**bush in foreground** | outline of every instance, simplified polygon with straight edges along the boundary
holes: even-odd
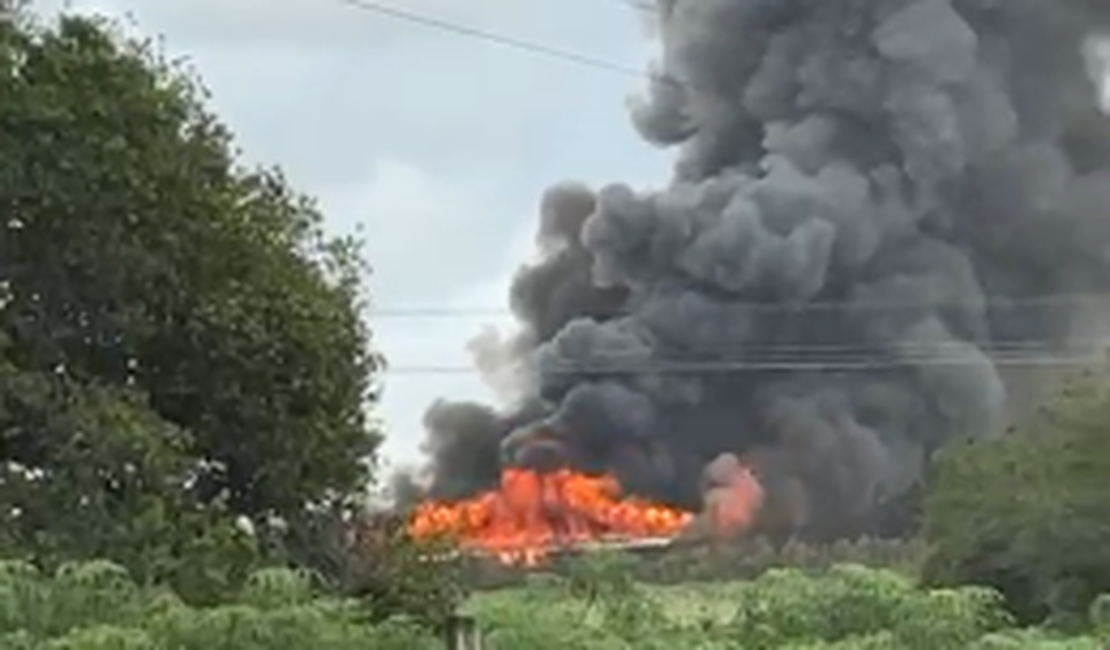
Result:
[[[489,594],[476,603],[475,611],[488,630],[488,646],[498,649],[560,650],[700,648],[704,650],[838,649],[843,650],[973,650],[1053,648],[1092,649],[1105,647],[1105,640],[1092,636],[1064,637],[1045,630],[1015,628],[999,594],[984,587],[922,591],[911,578],[894,571],[871,569],[856,565],[840,565],[813,575],[797,569],[775,569],[752,581],[726,583],[653,587],[628,582],[619,563],[595,557],[568,578],[540,577],[522,589]]]
[[[651,590],[617,582],[610,588],[600,585],[586,590],[573,579],[563,585],[574,590],[563,593],[551,586],[531,586],[531,606],[519,607],[507,598],[486,612],[486,622],[494,631],[491,639],[498,647],[559,648],[621,647],[660,648],[681,647],[767,649],[792,647],[891,648],[963,648],[991,633],[1005,629],[1009,621],[992,593],[978,590],[927,593],[916,590],[909,579],[895,573],[844,564],[817,578],[796,570],[774,570],[753,581],[717,586],[684,586]],[[542,625],[526,624],[533,611],[549,612]],[[593,578],[607,579],[604,573],[594,571]]]
[[[358,602],[316,597],[306,577],[288,570],[272,570],[255,573],[234,603],[214,608],[191,608],[170,592],[139,587],[119,565],[101,562],[66,566],[51,576],[42,574],[26,563],[0,564],[0,646],[6,650],[301,650],[361,650],[367,647],[383,650],[421,650],[440,647],[435,637],[419,627],[394,620],[372,626]]]
[[[1091,649],[1106,647],[1110,635],[1065,637],[1044,630],[1015,630],[996,593],[982,588],[924,591],[899,573],[842,564],[818,576],[795,570],[776,570],[750,582],[650,587],[629,580],[621,562],[593,557],[570,578],[536,576],[527,587],[479,596],[469,603],[485,631],[487,650],[671,650],[678,647],[705,650],[770,650],[780,648],[819,650],[976,650]],[[119,566],[108,563],[69,565],[52,575],[40,574],[24,563],[0,564],[0,646],[6,650],[322,650],[440,650],[443,642],[430,629],[396,618],[376,621],[356,601],[318,597],[304,576],[284,569],[255,573],[231,604],[208,608],[189,607],[171,593],[137,586]]]

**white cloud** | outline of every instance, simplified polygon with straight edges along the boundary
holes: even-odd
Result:
[[[491,50],[499,58],[534,60],[538,56],[497,42],[502,37],[542,44],[553,49],[592,55],[602,59],[626,50],[627,42],[612,31],[613,15],[635,29],[638,19],[631,7],[620,0],[562,0],[558,2],[521,2],[513,0],[168,0],[156,2],[133,0],[31,0],[38,13],[50,15],[62,10],[110,15],[132,21],[147,35],[165,34],[194,50],[243,50],[255,48],[292,47],[306,54],[384,50],[399,44],[418,45],[433,55],[446,49],[454,53],[477,49]],[[437,57],[450,66],[454,57]]]
[[[369,185],[363,201],[357,208],[369,221],[370,226],[391,233],[387,241],[371,240],[371,244],[379,248],[380,255],[387,255],[391,250],[406,255],[424,246],[428,237],[449,224],[452,210],[464,211],[471,207],[463,193],[442,185],[437,185],[431,177],[413,165],[391,160],[378,160],[372,167],[369,177]]]
[[[1110,112],[1110,38],[1104,38],[1092,43],[1088,52],[1092,75],[1095,77],[1100,86],[1101,106],[1104,111]]]
[[[334,228],[360,231],[365,235],[367,255],[375,269],[371,287],[379,303],[395,307],[440,305],[457,293],[497,272],[500,255],[516,224],[531,223],[531,215],[513,213],[513,206],[498,195],[496,186],[479,179],[443,174],[434,176],[413,164],[391,159],[378,159],[370,165],[362,183],[319,187],[321,206]]]
[[[506,333],[515,331],[516,321],[507,313],[474,313],[475,308],[506,308],[509,280],[521,261],[527,259],[530,252],[533,232],[529,229],[518,232],[513,245],[502,252],[499,271],[438,302],[436,307],[450,313],[446,315],[370,318],[379,344],[387,353],[389,362],[394,369],[385,373],[386,386],[380,412],[387,424],[388,434],[384,450],[386,456],[402,463],[415,462],[419,457],[419,447],[424,437],[422,418],[427,407],[438,398],[465,399],[494,403],[498,397],[473,368],[475,363],[465,345],[488,326]]]
[[[381,158],[371,164],[364,184],[326,189],[321,193],[321,207],[334,218],[364,226],[368,256],[377,269],[369,284],[376,302],[389,311],[381,316],[369,315],[377,348],[384,352],[393,371],[387,370],[381,414],[388,428],[386,455],[404,461],[416,461],[423,434],[422,416],[429,403],[440,397],[489,400],[494,396],[475,371],[465,344],[489,324],[505,329],[513,323],[507,314],[474,313],[475,308],[506,308],[509,278],[529,252],[535,227],[530,213],[519,219],[494,214],[495,222],[517,225],[474,236],[471,216],[505,209],[496,194],[474,183],[453,183],[450,178],[434,177],[412,163]],[[398,315],[396,310],[408,308],[434,307],[438,313]]]

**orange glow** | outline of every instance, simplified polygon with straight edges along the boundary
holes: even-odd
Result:
[[[505,563],[535,565],[554,549],[602,540],[617,539],[631,540],[675,535],[692,521],[693,514],[636,498],[621,499],[619,483],[612,476],[591,476],[565,469],[544,473],[518,468],[510,468],[503,471],[499,488],[464,501],[453,503],[427,502],[418,507],[409,525],[409,532],[416,540],[443,537],[455,540],[463,551],[488,553]]]
[[[718,538],[728,538],[747,532],[754,524],[757,516],[764,502],[765,494],[763,487],[753,473],[737,462],[728,479],[724,484],[711,487],[704,496],[705,508],[711,533]]]

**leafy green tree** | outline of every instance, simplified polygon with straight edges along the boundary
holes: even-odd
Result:
[[[1020,429],[998,440],[962,444],[946,451],[939,465],[936,483],[926,504],[925,535],[934,548],[924,570],[928,581],[939,584],[974,583],[992,586],[1003,592],[1015,613],[1026,623],[1052,617],[1058,622],[1083,619],[1090,602],[1101,592],[1110,592],[1110,449],[1110,380],[1100,371],[1071,384]]]
[[[102,20],[66,16],[44,27],[22,12],[14,22],[0,23],[0,396],[0,544],[44,558],[112,557],[135,571],[201,577],[206,571],[169,566],[189,549],[216,557],[241,537],[229,523],[240,514],[257,524],[279,518],[295,520],[309,504],[329,507],[359,498],[369,481],[379,436],[367,416],[381,362],[360,319],[364,267],[356,242],[323,236],[320,215],[309,200],[293,192],[278,171],[245,169],[236,162],[229,132],[205,108],[203,87],[164,59],[150,43],[128,40]]]

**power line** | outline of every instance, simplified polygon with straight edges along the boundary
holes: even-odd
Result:
[[[1110,342],[1102,338],[1068,338],[1059,340],[1010,340],[981,342],[956,340],[933,342],[830,344],[768,344],[758,343],[751,345],[717,346],[684,355],[688,357],[724,356],[728,355],[749,361],[754,358],[795,359],[813,360],[822,355],[862,355],[871,356],[878,353],[896,355],[931,355],[947,350],[960,353],[973,349],[985,354],[1058,352],[1066,348],[1084,347],[1088,348],[1099,347]],[[589,354],[590,359],[618,360],[626,359],[641,360],[647,356],[626,352],[617,354],[602,352]],[[652,358],[665,360],[674,359],[673,355],[653,353]]]
[[[662,80],[638,69],[541,43],[517,38],[512,36],[462,24],[410,10],[402,9],[373,0],[338,0],[349,6],[408,23],[490,43],[531,54],[573,63],[626,76]]]
[[[968,359],[968,352],[974,351],[992,358],[1036,358],[1059,355],[1066,350],[1099,350],[1110,343],[1107,339],[1077,339],[1056,342],[1019,342],[977,345],[973,342],[958,341],[885,345],[757,345],[731,349],[721,348],[677,355],[654,351],[648,354],[622,353],[593,353],[565,362],[554,362],[545,367],[576,367],[605,368],[622,366],[626,368],[651,368],[673,364],[677,365],[794,363],[828,364],[870,362],[883,355],[900,363],[935,360],[941,354],[963,361]]]
[[[1110,295],[1098,294],[1056,294],[1052,295],[1022,298],[992,298],[980,301],[922,301],[918,300],[856,301],[816,301],[801,303],[751,303],[739,302],[720,305],[722,309],[733,309],[756,313],[776,312],[785,314],[824,311],[860,312],[869,310],[898,311],[934,310],[942,307],[959,308],[963,307],[1010,308],[1076,306],[1082,304],[1104,304],[1110,307]],[[368,316],[373,319],[384,318],[455,318],[481,316],[505,316],[515,314],[511,309],[495,307],[454,307],[416,306],[412,307],[400,307],[370,308]]]
[[[732,351],[718,350],[681,354],[655,351],[641,355],[629,353],[593,353],[577,358],[531,365],[528,369],[539,370],[544,374],[641,374],[740,370],[863,369],[902,367],[926,365],[965,365],[979,361],[977,353],[997,364],[1038,363],[1044,364],[1089,363],[1101,355],[1096,351],[1105,348],[1108,340],[1092,338],[1074,338],[1060,341],[1006,341],[975,345],[971,342],[953,341],[930,343],[915,342],[887,345],[758,345]],[[464,366],[401,366],[391,369],[405,372],[480,372],[475,368]],[[517,369],[524,369],[522,360]]]
[[[1031,366],[1086,365],[1105,357],[1102,352],[1110,341],[1104,338],[1069,337],[1055,340],[999,340],[983,342],[955,340],[948,341],[857,344],[767,344],[741,345],[730,348],[721,346],[682,353],[654,350],[645,353],[600,351],[562,361],[553,361],[525,366],[525,359],[521,359],[514,370],[528,370],[549,376],[568,375],[630,375],[695,374],[764,371],[828,371],[873,370],[930,366],[967,366],[977,363],[983,358],[997,366]],[[481,368],[468,366],[426,365],[386,367],[387,372],[399,374],[481,374]]]
[[[1099,348],[1110,343],[1110,338],[1071,337],[1053,340],[1000,340],[993,341],[955,340],[932,342],[915,341],[899,343],[874,342],[870,343],[827,344],[819,343],[794,343],[782,344],[758,342],[746,345],[741,343],[729,346],[714,346],[684,353],[686,357],[696,358],[732,356],[741,359],[750,360],[756,357],[783,359],[814,359],[823,354],[844,355],[865,355],[870,356],[881,353],[895,355],[921,354],[931,356],[938,352],[948,350],[962,353],[972,348],[985,354],[1056,352],[1070,348]],[[660,360],[675,359],[675,354],[654,350],[649,354],[626,352],[613,353],[604,351],[590,352],[589,359],[640,361],[647,358]]]
[[[834,371],[853,371],[907,369],[933,366],[950,367],[971,366],[974,360],[966,358],[935,358],[912,361],[904,360],[888,360],[821,362],[789,361],[776,362],[718,361],[709,361],[701,363],[654,363],[636,367],[605,366],[592,364],[571,364],[544,369],[544,375],[672,375],[751,372]],[[992,365],[1004,367],[1017,366],[1075,366],[1088,365],[1099,361],[1101,357],[1093,354],[1072,356],[1047,355],[1043,356],[1021,356],[990,358]],[[386,369],[386,374],[438,375],[457,374],[480,374],[479,370],[471,367],[442,365],[444,366],[402,366]]]

